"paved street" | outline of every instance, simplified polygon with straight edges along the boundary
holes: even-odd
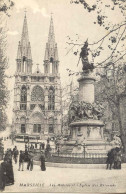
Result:
[[[122,165],[122,169],[120,170],[106,170],[105,168],[99,169],[95,169],[95,165],[94,164],[94,169],[76,168],[65,168],[51,167],[47,167],[45,172],[40,170],[40,166],[38,165],[34,165],[34,167],[33,171],[30,171],[26,170],[26,164],[25,162],[24,171],[18,171],[18,164],[13,164],[14,172],[15,184],[10,186],[5,187],[5,192],[31,192],[29,191],[36,192],[69,192],[93,192],[93,193],[98,191],[103,193],[108,192],[112,193],[117,192],[126,192],[126,165],[124,164]],[[24,145],[22,144],[17,144],[18,148],[19,149],[23,149]],[[7,142],[6,143],[6,147],[12,147],[10,141],[9,141]]]
[[[15,184],[11,186],[7,186],[5,189],[5,192],[31,192],[29,191],[36,192],[34,191],[41,192],[48,192],[48,191],[52,192],[57,191],[57,192],[61,192],[65,191],[66,192],[70,191],[79,192],[79,191],[84,192],[98,192],[96,191],[105,192],[121,192],[119,191],[125,192],[126,190],[126,168],[123,167],[122,170],[117,170],[95,169],[81,169],[67,168],[63,168],[47,167],[47,168],[46,172],[40,171],[40,166],[36,165],[34,165],[34,167],[33,171],[30,171],[26,170],[26,163],[24,171],[18,171],[18,164],[14,164],[14,170]]]

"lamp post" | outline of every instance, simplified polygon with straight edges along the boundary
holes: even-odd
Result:
[[[85,139],[85,137],[82,145],[83,145],[84,158],[85,160],[85,153],[86,155],[85,150],[86,146]]]
[[[60,151],[59,147],[59,143],[58,145],[58,150],[57,148],[58,156],[59,156]]]
[[[86,144],[84,142],[83,146],[84,154],[84,160],[85,158],[85,150]]]

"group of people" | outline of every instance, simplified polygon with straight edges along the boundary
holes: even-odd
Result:
[[[112,149],[108,152],[107,157],[107,169],[110,169],[111,171],[112,168],[117,169],[121,169],[121,158],[122,154],[121,153],[121,149],[118,147]]]
[[[27,170],[33,171],[31,170],[33,170],[33,166],[34,162],[33,163],[34,159],[34,151],[33,154],[30,150],[30,153],[26,148],[24,153],[21,149],[20,151],[19,160],[19,170],[18,168],[19,172],[21,169],[23,172],[24,168],[24,162],[27,162]],[[41,163],[41,170],[44,171],[46,170],[45,165],[45,159],[44,154],[41,150],[40,155],[40,157],[38,158]]]
[[[14,184],[14,180],[13,165],[12,166],[13,151],[10,149],[8,149],[5,154],[4,159],[0,166],[0,190],[4,190],[5,186],[9,185],[13,185]]]
[[[20,153],[18,150],[16,146],[15,146],[13,150],[9,149],[5,152],[3,160],[0,165],[0,189],[1,191],[5,189],[5,186],[12,185],[14,184],[14,178],[13,163],[17,164],[18,161],[19,161],[19,166],[18,171],[22,170],[23,172],[24,168],[24,164],[26,161],[27,165],[27,170],[33,171],[33,166],[34,154],[31,153],[33,152],[28,152],[26,148],[25,151],[20,150]],[[42,171],[44,171],[46,170],[45,163],[45,159],[43,151],[41,151],[38,160],[39,158],[39,160],[41,164],[40,166]],[[18,160],[18,156],[19,156],[19,160]]]

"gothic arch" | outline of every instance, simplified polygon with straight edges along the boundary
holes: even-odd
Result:
[[[21,88],[20,101],[20,109],[22,110],[26,110],[27,108],[27,89],[25,85],[24,84]]]
[[[20,119],[20,123],[26,123],[26,119],[25,116],[22,116]]]
[[[26,119],[23,115],[20,119],[21,127],[21,133],[26,133]]]
[[[44,127],[44,120],[43,116],[40,112],[36,112],[32,114],[31,120],[33,124],[33,132],[35,133],[39,133],[43,131]]]
[[[55,90],[53,86],[50,86],[48,93],[48,110],[54,110],[55,108]]]
[[[32,114],[32,122],[34,123],[38,122],[36,123],[42,123],[43,119],[43,115],[39,112],[36,112]]]
[[[50,117],[48,121],[49,129],[49,133],[54,133],[54,117]]]

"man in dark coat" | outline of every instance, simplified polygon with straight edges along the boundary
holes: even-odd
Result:
[[[107,155],[108,157],[107,158],[107,162],[106,160],[107,164],[107,168],[105,169],[110,169],[111,170],[113,162],[114,162],[114,154],[113,150],[110,150]]]
[[[22,172],[24,169],[24,161],[25,157],[23,152],[21,151],[23,150],[20,150],[19,163],[19,170],[18,168],[19,172],[22,165]]]
[[[31,171],[33,170],[33,158],[29,153],[28,156],[28,160],[27,169]]]
[[[13,155],[15,163],[16,164],[17,163],[18,153],[17,147],[15,145],[15,148],[13,150]]]
[[[117,169],[121,169],[121,152],[120,148],[116,147],[115,150],[114,163],[114,168]]]
[[[42,153],[40,157],[41,165],[41,169],[42,171],[46,171],[45,162],[45,158],[43,154]]]

